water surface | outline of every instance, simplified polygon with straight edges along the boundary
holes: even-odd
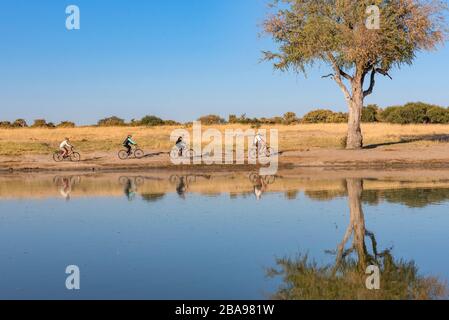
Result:
[[[159,174],[46,175],[5,175],[0,178],[0,299],[132,299],[219,299],[404,298],[444,298],[442,291],[449,276],[449,258],[447,252],[449,241],[449,181],[444,179],[350,178],[307,177],[285,173],[274,177],[260,177],[254,173],[243,173],[208,175],[163,173]],[[374,293],[366,289],[363,270],[370,264],[378,264],[382,271],[382,289]],[[81,272],[81,290],[67,291],[65,268],[69,265],[78,265]]]

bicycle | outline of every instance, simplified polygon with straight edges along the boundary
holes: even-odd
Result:
[[[276,176],[270,175],[272,176],[260,176],[258,173],[254,172],[249,175],[249,179],[253,184],[257,183],[262,180],[266,185],[268,185],[273,184],[276,180]]]
[[[68,155],[63,156],[63,151],[59,150],[54,152],[53,156],[53,160],[56,162],[61,162],[65,160],[68,160],[74,162],[79,162],[81,159],[81,157],[79,153],[74,151],[72,148],[67,154]]]
[[[170,154],[170,158],[173,159],[177,159],[181,157],[191,158],[195,157],[195,151],[192,149],[187,149],[186,145],[181,148],[179,148],[176,146],[171,150]]]
[[[137,159],[140,159],[144,157],[144,151],[140,149],[136,147],[132,148],[131,152],[129,154],[127,150],[120,150],[118,153],[118,155],[119,159],[123,160],[127,160],[128,159],[132,156]]]
[[[272,153],[272,149],[265,144],[264,144],[259,148],[255,147],[250,150],[249,154],[250,158],[255,159],[259,156],[271,157]]]
[[[144,184],[145,180],[145,178],[140,176],[134,177],[121,176],[119,179],[119,183],[125,186],[129,183],[132,182],[137,186]]]
[[[192,175],[180,176],[176,175],[172,175],[169,179],[170,183],[174,184],[178,184],[180,181],[184,180],[187,185],[192,183],[196,182],[197,178],[196,176]]]

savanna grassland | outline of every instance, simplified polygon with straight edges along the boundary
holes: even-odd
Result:
[[[172,148],[173,143],[169,138],[173,130],[183,128],[191,132],[191,127],[162,126],[160,127],[88,127],[66,128],[32,128],[0,129],[0,155],[5,156],[38,155],[48,155],[57,149],[59,144],[65,137],[69,137],[78,150],[83,153],[116,151],[121,148],[121,143],[128,134],[133,134],[134,138],[142,149],[149,150],[167,152]],[[261,129],[279,129],[279,150],[284,151],[305,151],[313,149],[343,149],[347,128],[347,124],[301,124],[292,126],[280,125],[266,127],[262,126]],[[412,150],[416,144],[430,146],[449,140],[449,125],[437,125],[433,124],[425,125],[400,125],[381,123],[371,123],[362,125],[365,146],[406,143]],[[227,125],[203,126],[202,129],[215,128],[223,132],[227,129],[250,129],[250,126],[225,124]]]

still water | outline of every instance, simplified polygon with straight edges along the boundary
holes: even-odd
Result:
[[[46,175],[0,175],[0,299],[320,299],[361,299],[368,298],[397,299],[436,299],[447,298],[445,291],[449,275],[449,179],[412,178],[406,173],[392,177],[387,174],[379,177],[347,177],[343,175],[306,175],[284,172],[275,177],[259,177],[256,173],[186,174],[154,173],[138,174]],[[379,266],[381,273],[381,289],[376,291],[367,290],[365,270],[368,265]],[[80,290],[67,290],[65,268],[74,264],[80,268]]]

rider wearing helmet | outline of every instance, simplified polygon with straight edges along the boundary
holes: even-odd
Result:
[[[132,146],[134,146],[138,144],[131,138],[134,137],[130,134],[129,134],[123,143],[123,146],[128,149],[127,150],[128,156],[132,155],[131,154]]]

